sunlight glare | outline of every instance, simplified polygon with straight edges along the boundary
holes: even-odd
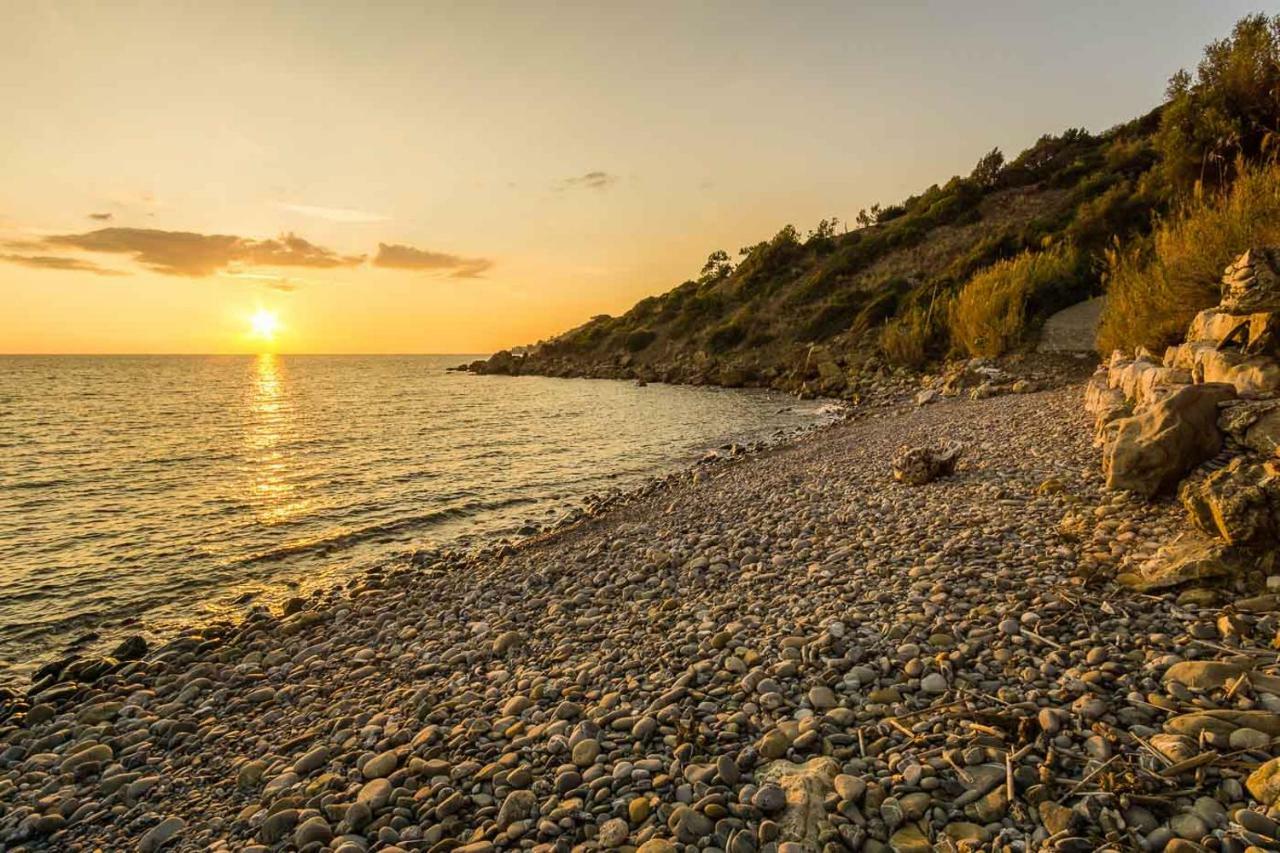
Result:
[[[250,318],[252,332],[255,337],[268,341],[273,340],[280,327],[280,322],[276,314],[264,308],[259,308]]]

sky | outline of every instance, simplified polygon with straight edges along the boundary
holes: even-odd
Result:
[[[1174,70],[1195,65],[1204,46],[1248,12],[1277,10],[1233,0],[882,2],[409,3],[289,2],[79,2],[0,0],[0,353],[215,353],[260,351],[336,353],[483,353],[548,337],[602,313],[615,314],[696,274],[710,251],[751,245],[792,222],[803,232],[827,216],[851,221],[861,207],[892,202],[969,170],[994,145],[1012,157],[1044,133],[1080,126],[1098,132],[1154,108]]]

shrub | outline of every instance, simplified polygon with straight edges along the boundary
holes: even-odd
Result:
[[[747,337],[747,330],[744,325],[738,322],[730,322],[717,327],[708,335],[708,348],[715,353],[722,353],[735,347]]]
[[[881,330],[879,341],[880,348],[885,357],[891,364],[915,368],[922,367],[927,360],[931,343],[936,333],[936,325],[931,314],[928,310],[917,305],[887,322]]]
[[[1032,313],[1028,309],[1032,300],[1046,301],[1046,297],[1071,288],[1078,279],[1081,261],[1078,253],[1071,247],[1035,253],[1025,252],[1012,259],[998,262],[976,273],[953,299],[948,312],[948,327],[953,346],[972,356],[997,357],[1023,340]]]
[[[640,329],[629,332],[626,337],[625,342],[625,346],[628,351],[634,353],[639,352],[647,348],[656,339],[656,332],[650,329]]]
[[[1196,312],[1218,303],[1221,272],[1237,255],[1253,245],[1280,243],[1280,165],[1247,166],[1241,163],[1236,166],[1238,177],[1229,190],[1207,193],[1192,198],[1159,225],[1149,240],[1117,244],[1107,255],[1106,285],[1107,301],[1100,323],[1097,346],[1102,353],[1141,345],[1157,352],[1181,337]]]

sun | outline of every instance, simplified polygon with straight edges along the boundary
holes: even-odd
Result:
[[[276,314],[264,308],[259,308],[250,318],[250,322],[252,333],[255,337],[268,341],[273,340],[280,327],[280,321]]]

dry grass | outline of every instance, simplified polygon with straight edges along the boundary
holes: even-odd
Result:
[[[1106,278],[1107,302],[1100,323],[1097,344],[1100,353],[1142,346],[1159,353],[1164,347],[1181,339],[1195,313],[1219,302],[1219,283],[1224,268],[1240,253],[1252,246],[1280,244],[1280,167],[1273,163],[1255,167],[1239,166],[1239,176],[1228,192],[1193,198],[1171,217],[1159,223],[1150,241],[1119,245],[1108,253]]]
[[[929,343],[934,333],[934,324],[927,310],[918,306],[914,306],[899,316],[888,321],[883,327],[880,334],[880,347],[886,358],[892,364],[914,368],[922,367],[927,360]]]
[[[952,300],[948,314],[949,332],[953,348],[970,356],[997,357],[1023,341],[1027,327],[1027,303],[1034,294],[1051,288],[1074,274],[1078,259],[1071,249],[1057,249],[1043,252],[1026,252],[1014,258],[996,263],[976,273]]]

